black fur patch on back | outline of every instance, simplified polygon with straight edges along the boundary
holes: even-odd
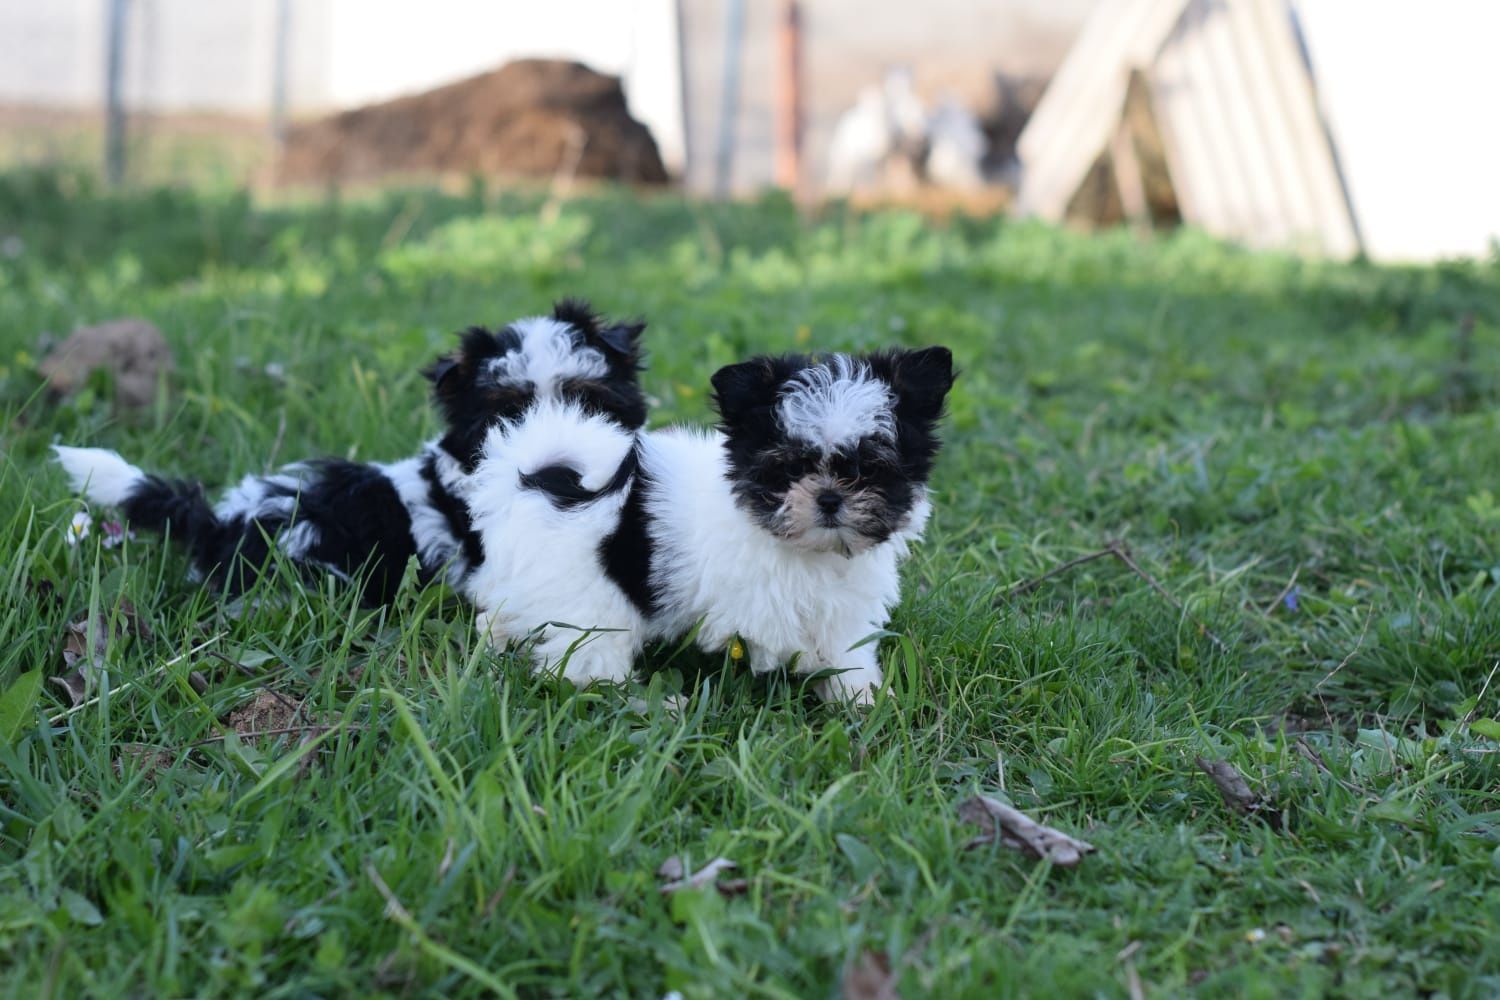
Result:
[[[302,558],[330,566],[350,575],[364,572],[363,600],[368,604],[388,603],[394,598],[407,563],[416,554],[409,515],[392,481],[375,466],[341,460],[325,460],[315,464],[318,474],[303,486],[291,524],[312,523],[319,537]]]
[[[437,471],[435,456],[429,453],[421,465],[420,474],[428,484],[428,498],[434,509],[443,515],[451,533],[460,543],[470,572],[481,565],[485,558],[479,535],[473,530],[471,519],[466,505],[443,485]]]
[[[294,560],[310,574],[324,567],[351,577],[364,573],[361,600],[368,605],[388,603],[395,595],[407,563],[415,553],[409,515],[390,479],[375,466],[339,460],[313,462],[314,473],[304,478],[300,491],[283,483],[263,480],[262,511],[221,519],[207,501],[200,483],[149,477],[134,488],[121,509],[131,526],[167,534],[186,547],[194,566],[209,581],[236,596],[251,588],[267,565],[277,538],[299,525],[310,525],[317,540]],[[291,514],[264,512],[264,500],[290,499]]]
[[[573,509],[624,489],[638,467],[638,450],[632,446],[610,480],[597,490],[589,490],[583,486],[578,471],[566,465],[547,466],[530,473],[519,473],[521,487],[544,493],[555,508],[561,510]]]
[[[660,610],[660,600],[651,583],[654,543],[649,529],[645,495],[652,482],[642,468],[636,474],[622,509],[620,519],[615,531],[601,542],[599,553],[600,564],[607,576],[622,590],[641,613],[649,617]]]
[[[206,577],[222,581],[220,574],[234,556],[239,533],[218,519],[205,497],[201,483],[184,480],[168,480],[150,475],[134,487],[120,507],[126,521],[133,527],[170,535],[176,541],[186,547],[195,568]],[[265,549],[263,542],[260,546],[264,559]]]

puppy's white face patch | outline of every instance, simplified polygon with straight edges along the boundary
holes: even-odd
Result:
[[[826,453],[871,437],[893,440],[895,433],[891,391],[886,384],[847,356],[838,354],[825,363],[800,371],[789,380],[786,393],[778,403],[777,412],[779,423],[788,436],[815,446]]]
[[[601,351],[578,342],[579,336],[571,325],[549,317],[535,317],[516,321],[508,328],[520,342],[517,348],[490,360],[485,371],[497,383],[521,385],[531,383],[539,397],[551,396],[563,382],[576,378],[602,378],[608,375],[609,367]]]

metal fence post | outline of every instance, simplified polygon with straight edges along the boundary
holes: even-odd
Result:
[[[291,0],[277,0],[275,11],[271,106],[271,129],[273,138],[278,146],[285,143],[287,125],[287,84],[291,27]]]
[[[126,165],[125,136],[125,116],[123,104],[123,67],[128,8],[128,0],[107,0],[107,31],[105,89],[106,119],[105,152],[105,174],[109,184],[118,185],[123,181]]]
[[[793,194],[793,198],[801,198],[802,111],[802,91],[801,52],[802,46],[801,17],[798,0],[782,0],[778,17],[775,142],[775,183]]]
[[[727,197],[731,187],[736,133],[745,9],[744,0],[729,0],[727,13],[719,130],[715,169],[715,196],[721,199]]]

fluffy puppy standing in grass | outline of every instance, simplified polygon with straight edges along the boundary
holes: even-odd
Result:
[[[939,446],[936,430],[954,376],[950,351],[937,347],[853,356],[759,358],[719,370],[712,380],[721,422],[717,433],[678,428],[642,433],[624,456],[610,488],[588,496],[538,491],[516,472],[547,450],[544,423],[528,428],[497,427],[490,431],[468,497],[485,558],[470,582],[483,631],[494,644],[533,639],[537,666],[556,668],[576,683],[626,680],[645,641],[695,635],[704,650],[722,650],[738,637],[748,645],[751,669],[762,673],[790,663],[798,673],[833,672],[817,688],[823,697],[869,703],[882,680],[875,644],[860,641],[884,626],[899,597],[899,566],[930,516],[927,483]]]
[[[168,533],[187,548],[196,573],[236,595],[254,583],[275,547],[296,565],[350,579],[363,574],[362,598],[371,605],[392,600],[409,560],[415,555],[424,581],[442,577],[462,595],[485,556],[471,524],[466,500],[487,433],[495,426],[524,427],[555,442],[548,462],[556,469],[537,487],[607,482],[617,471],[619,456],[611,460],[598,448],[569,448],[575,422],[588,427],[595,442],[608,439],[624,455],[645,419],[647,409],[638,382],[642,325],[605,322],[584,301],[560,302],[550,315],[519,319],[496,333],[476,326],[463,334],[459,348],[426,370],[446,430],[414,456],[392,463],[363,463],[332,459],[293,464],[272,475],[248,475],[211,506],[200,483],[168,480],[148,474],[107,449],[58,447],[54,449],[73,486],[91,501],[120,508],[133,527]]]

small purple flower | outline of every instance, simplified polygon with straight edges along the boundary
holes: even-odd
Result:
[[[128,540],[133,541],[135,537],[135,533],[126,529],[120,521],[106,521],[99,524],[102,538],[102,544],[104,548],[111,549],[123,544]]]
[[[1294,585],[1286,594],[1283,599],[1283,603],[1287,610],[1294,612],[1299,611],[1299,604],[1300,586]]]

